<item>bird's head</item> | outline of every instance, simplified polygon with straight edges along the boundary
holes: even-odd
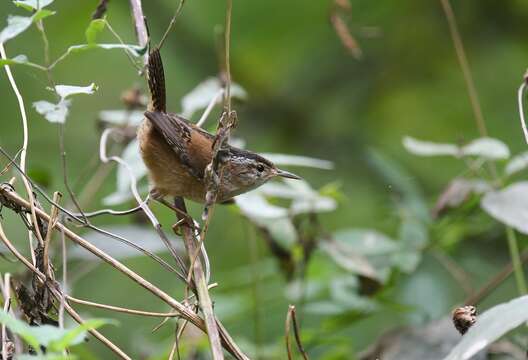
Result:
[[[243,193],[258,187],[273,178],[280,177],[294,179],[301,179],[301,177],[289,172],[277,168],[272,162],[261,156],[250,151],[233,148],[231,148],[228,156],[229,158],[224,169],[223,178],[222,182],[228,186],[232,187],[231,192]]]

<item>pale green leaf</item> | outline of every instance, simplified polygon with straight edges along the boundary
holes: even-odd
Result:
[[[182,108],[182,115],[187,118],[189,118],[198,110],[206,108],[213,99],[217,96],[217,104],[221,103],[223,96],[218,96],[222,90],[222,86],[218,78],[207,78],[207,79],[196,86],[196,87],[183,97],[181,102]],[[243,99],[247,98],[247,93],[240,85],[233,83],[231,86],[231,97],[236,98]]]
[[[33,19],[32,17],[14,16],[10,15],[7,20],[8,24],[0,33],[0,43],[4,43],[9,40],[15,37],[27,29],[32,23]]]
[[[58,85],[54,87],[57,93],[61,98],[65,98],[71,95],[82,94],[92,94],[98,89],[96,85],[93,82],[91,85],[85,86]]]
[[[33,15],[32,20],[34,22],[36,22],[43,19],[56,13],[57,12],[45,9],[41,9],[43,10],[39,10]]]
[[[51,4],[54,0],[16,0],[18,1],[14,1],[14,4],[27,10],[30,11],[41,9]]]
[[[495,160],[506,159],[510,157],[510,153],[509,149],[506,144],[501,141],[497,139],[487,137],[483,137],[475,140],[466,145],[461,148],[462,154],[466,156],[477,156],[489,159]]]
[[[32,331],[30,326],[24,322],[15,318],[9,314],[2,310],[0,310],[0,323],[4,325],[8,328],[14,333],[17,334],[24,339],[24,341],[35,349],[39,349],[39,340]]]
[[[510,160],[506,166],[505,171],[506,175],[510,176],[511,175],[527,168],[528,166],[528,151],[517,155]]]
[[[47,101],[39,101],[32,103],[38,113],[44,116],[49,122],[54,123],[64,123],[66,119],[68,112],[68,108],[70,104],[70,101],[66,99],[63,99],[56,104],[51,103]]]
[[[13,58],[7,59],[0,59],[0,66],[7,65],[25,64],[26,63],[28,62],[28,59],[26,55],[18,55]]]
[[[68,48],[68,53],[82,52],[83,51],[93,49],[107,49],[105,50],[117,49],[130,50],[131,54],[137,57],[144,55],[147,49],[146,47],[141,47],[136,45],[124,44],[81,44],[79,45],[73,45]]]
[[[90,22],[90,23],[88,27],[85,32],[86,39],[88,44],[94,45],[96,43],[97,37],[104,29],[106,23],[104,19],[95,19]]]
[[[481,201],[481,207],[491,216],[500,222],[514,228],[520,232],[528,235],[528,182],[525,181],[512,184],[505,188],[498,191],[490,191],[485,194]]]
[[[335,167],[331,161],[319,159],[303,156],[291,155],[272,153],[262,153],[260,155],[271,161],[276,165],[283,166],[295,166],[310,167],[329,170],[333,169]]]
[[[137,110],[130,111],[126,110],[104,110],[99,112],[99,118],[100,120],[113,125],[122,126],[128,125],[133,126],[138,126],[144,118],[144,112]]]
[[[457,145],[452,144],[440,143],[436,143],[427,141],[423,141],[410,137],[406,136],[403,140],[403,144],[406,150],[411,153],[415,155],[424,156],[432,156],[447,155],[456,156],[460,154],[460,150]]]

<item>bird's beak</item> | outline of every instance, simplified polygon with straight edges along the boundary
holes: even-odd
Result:
[[[301,177],[289,172],[283,170],[277,169],[277,176],[280,176],[286,178],[301,180],[302,179]]]

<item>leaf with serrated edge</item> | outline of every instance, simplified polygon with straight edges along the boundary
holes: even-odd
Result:
[[[443,360],[467,360],[471,358],[480,351],[484,349],[508,332],[528,321],[528,296],[523,296],[504,303],[497,305],[478,316],[476,323],[464,335],[459,342]]]

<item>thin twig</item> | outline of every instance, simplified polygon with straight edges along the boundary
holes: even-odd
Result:
[[[477,93],[467,59],[464,48],[458,28],[453,10],[449,1],[450,0],[440,0],[446,17],[457,57],[462,70],[472,108],[479,131],[483,137],[488,135],[488,134],[481,108]]]
[[[163,291],[136,273],[114,258],[90,243],[66,227],[62,223],[58,222],[56,226],[57,230],[63,232],[71,240],[106,262],[144,288],[162,300],[180,313],[182,317],[187,319],[202,331],[206,331],[205,324],[203,319]],[[4,206],[13,205],[29,211],[30,206],[28,202],[9,188],[4,186],[0,186],[0,199],[6,199]],[[226,350],[238,359],[249,359],[241,351],[222,326],[218,323],[222,342]],[[11,252],[33,271],[36,268],[23,257],[12,245],[6,237],[0,235],[0,237]],[[36,215],[44,221],[49,221],[50,216],[42,210],[37,208]],[[42,280],[46,277],[37,269],[37,273]],[[68,312],[68,307],[65,308]]]
[[[0,239],[13,254],[16,257],[30,270],[44,282],[46,281],[46,276],[41,272],[29,261],[22,255],[18,251],[13,245],[7,237],[0,221]],[[122,359],[131,360],[131,358],[118,347],[96,330],[92,329],[88,331],[95,337],[108,347],[117,355]],[[84,323],[82,319],[66,302],[65,307],[66,311],[71,315],[74,320],[80,324]],[[61,292],[53,287],[49,287],[54,297],[60,301],[61,296]],[[20,199],[24,202],[26,200]]]
[[[43,268],[48,278],[49,279],[53,279],[51,266],[49,260],[49,247],[53,232],[53,230],[57,222],[58,216],[58,208],[52,205],[50,213],[50,220],[48,224],[46,235],[44,243],[43,260]],[[53,201],[57,204],[62,196],[60,192],[55,192],[53,196]]]
[[[525,119],[523,101],[523,99],[526,87],[528,80],[528,71],[527,71],[524,76],[524,80],[520,86],[518,90],[518,106],[520,119],[522,128],[526,143],[528,144],[528,131]]]
[[[514,269],[513,262],[511,261],[504,267],[495,275],[489,280],[477,291],[466,299],[464,302],[465,305],[477,305],[491,293],[495,289],[501,284],[513,273]],[[528,250],[524,250],[520,256],[521,264],[528,262]]]
[[[177,312],[173,312],[163,313],[146,311],[114,306],[110,305],[93,302],[76,298],[66,294],[66,299],[69,301],[74,302],[78,304],[100,308],[108,310],[130,314],[134,315],[138,315],[152,317],[173,317],[182,316]]]
[[[180,1],[176,10],[167,28],[164,33],[164,34],[157,47],[160,51],[168,35],[173,28],[174,25],[178,16],[181,12],[182,11],[185,0],[180,0]]]
[[[184,273],[185,271],[185,264],[162,230],[161,225],[154,214],[147,205],[147,199],[143,200],[140,195],[137,188],[137,181],[133,171],[129,164],[119,157],[117,156],[107,156],[106,151],[106,146],[107,138],[114,129],[108,128],[102,132],[100,143],[100,157],[102,162],[107,163],[111,161],[116,162],[125,167],[128,173],[130,180],[130,188],[138,204],[149,219],[153,226],[176,261],[177,264]],[[185,277],[182,273],[178,272],[177,273],[182,280],[186,281]]]
[[[224,108],[228,115],[230,114],[231,110],[231,83],[230,60],[230,46],[231,28],[232,6],[232,0],[226,0],[226,8],[225,31],[225,41],[224,45],[225,47],[224,51],[225,59],[225,72],[226,80],[225,87]]]
[[[61,295],[60,302],[58,317],[58,321],[60,329],[64,328],[64,318],[65,302],[66,302],[65,298],[65,294],[68,290],[67,275],[67,254],[66,241],[64,232],[60,232],[61,236],[62,258],[62,286],[63,290]]]
[[[136,33],[140,47],[142,48],[146,46],[148,42],[148,32],[145,24],[145,20],[142,9],[141,0],[130,0],[132,12]],[[145,66],[148,61],[148,53],[146,53],[143,58]]]
[[[26,158],[29,139],[28,122],[23,98],[16,84],[9,65],[4,65],[5,70],[10,84],[16,96],[19,106],[20,113],[22,118],[23,132],[23,144],[20,156],[20,167],[23,173],[25,172],[26,164]],[[27,215],[28,221],[33,224],[33,229],[40,244],[43,245],[43,239],[38,224],[35,213],[35,201],[32,189],[30,184],[25,177],[21,177],[31,205],[31,216]],[[0,42],[0,54],[2,59],[7,59],[7,55],[3,43]],[[29,238],[30,248],[32,252],[32,233],[29,229]]]
[[[186,221],[181,226],[185,245],[191,262],[191,268],[193,273],[201,309],[203,314],[211,348],[213,359],[217,360],[224,359],[219,332],[213,309],[212,302],[209,295],[207,284],[201,261],[198,259],[193,262],[192,259],[193,254],[198,253],[200,249],[200,245],[196,244],[193,229]],[[183,213],[187,213],[183,198],[175,198],[175,206],[180,209]],[[177,216],[179,220],[186,220],[189,218],[177,212]]]
[[[304,360],[308,360],[308,356],[306,352],[303,347],[300,337],[300,331],[297,323],[296,316],[295,305],[289,305],[289,306],[286,318],[285,327],[285,335],[288,358],[289,360],[293,360],[290,338],[290,332],[291,322],[293,325],[294,335],[298,349],[302,356]]]
[[[224,93],[224,89],[222,87],[212,99],[205,110],[198,122],[197,121],[196,126],[201,127],[203,126],[213,108],[220,98]]]
[[[10,291],[11,285],[10,274],[6,273],[4,276],[2,290],[3,292],[4,304],[3,310],[6,314],[9,310],[11,299]],[[2,342],[2,359],[8,359],[7,346],[7,333],[5,324],[3,323],[1,328]]]
[[[41,194],[48,203],[60,209],[62,213],[66,214],[69,218],[74,220],[83,226],[103,235],[121,242],[126,245],[135,249],[136,250],[141,252],[157,262],[166,269],[177,274],[179,272],[161,258],[155,254],[147,250],[140,247],[121,236],[117,235],[86,222],[82,219],[78,217],[73,213],[63,207],[59,204],[54,202],[45,191],[44,191],[36,184],[24,173],[21,170],[18,164],[16,164],[6,151],[0,146],[0,153],[12,162],[13,165],[19,172],[31,185],[35,189]],[[185,277],[180,273],[180,278],[185,279]],[[32,258],[35,256],[32,250]]]

